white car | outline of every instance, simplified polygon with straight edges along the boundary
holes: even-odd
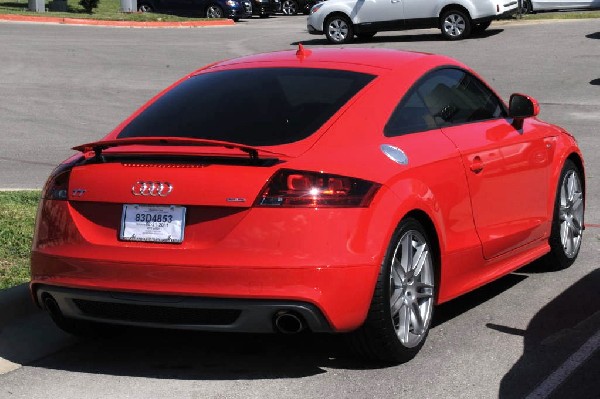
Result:
[[[473,32],[481,32],[488,28],[492,20],[504,18],[514,14],[518,8],[518,0],[331,0],[314,5],[307,21],[308,32],[312,34],[325,34],[330,43],[339,44],[351,42],[355,35],[363,40],[373,37],[378,31],[388,31],[430,28],[440,28],[444,37],[450,40],[459,40],[467,37]]]
[[[600,0],[526,0],[522,0],[522,13],[528,13],[540,11],[560,10],[579,9],[600,9]]]

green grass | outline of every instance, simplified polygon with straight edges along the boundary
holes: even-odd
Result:
[[[600,10],[594,10],[590,11],[576,11],[554,12],[543,12],[532,14],[523,15],[523,20],[538,20],[561,19],[581,19],[600,18]]]
[[[165,21],[169,22],[206,20],[203,18],[195,18],[191,16],[185,16],[155,13],[121,13],[121,0],[100,0],[97,8],[93,10],[92,14],[86,13],[83,8],[78,3],[79,0],[67,0],[68,12],[53,12],[39,13],[28,11],[28,0],[20,0],[4,1],[0,0],[0,14],[19,14],[29,16],[40,16],[66,18],[80,18],[102,20],[129,21],[141,21],[145,22],[152,21]],[[46,0],[46,10],[50,7],[51,0]]]
[[[33,232],[35,216],[40,195],[40,191],[8,191],[0,193],[0,289],[8,288],[29,281],[29,261]]]

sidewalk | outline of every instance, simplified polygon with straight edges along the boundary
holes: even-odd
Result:
[[[56,328],[48,315],[36,307],[31,300],[27,283],[18,286],[0,291],[0,375],[19,369],[23,365],[33,362],[72,344],[76,339]]]
[[[228,26],[235,25],[234,21],[230,19],[203,21],[160,22],[156,21],[143,22],[137,21],[123,21],[101,20],[73,18],[52,17],[38,16],[33,16],[14,14],[0,14],[0,21],[37,23],[50,24],[77,25],[103,26],[108,27],[152,28],[188,28],[214,26]]]

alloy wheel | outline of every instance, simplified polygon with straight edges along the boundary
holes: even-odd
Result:
[[[446,16],[443,22],[443,28],[447,35],[451,37],[458,37],[462,35],[465,31],[467,25],[465,19],[459,14],[455,13],[451,13]]]
[[[347,39],[350,30],[348,25],[345,20],[338,18],[334,18],[336,19],[331,20],[328,25],[328,29],[329,35],[335,42],[339,43],[343,43]]]
[[[223,13],[222,9],[218,6],[214,5],[212,5],[207,8],[206,15],[207,18],[223,18]]]
[[[296,15],[298,12],[298,5],[296,1],[294,0],[284,0],[282,3],[282,10],[283,14],[288,15]]]
[[[565,254],[568,258],[574,258],[578,253],[581,242],[583,227],[583,194],[581,181],[577,173],[573,170],[569,170],[562,180],[560,191],[560,206],[559,210],[560,232],[561,243]]]
[[[390,311],[394,327],[399,340],[406,348],[413,348],[420,344],[426,335],[432,316],[434,297],[434,274],[432,256],[430,249],[425,238],[419,231],[409,230],[400,239],[395,249],[390,272]]]

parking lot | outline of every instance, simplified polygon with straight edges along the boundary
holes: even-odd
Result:
[[[598,19],[524,23],[494,23],[486,33],[460,42],[443,41],[438,30],[381,33],[369,41],[358,41],[346,47],[376,47],[440,53],[459,59],[479,72],[506,100],[513,91],[529,94],[541,102],[541,118],[564,127],[575,135],[584,153],[587,171],[586,233],[579,260],[568,270],[542,274],[534,264],[438,309],[429,339],[419,356],[409,363],[393,367],[364,363],[348,355],[339,337],[226,335],[130,331],[118,339],[80,340],[67,337],[56,329],[45,315],[35,314],[8,328],[0,329],[0,357],[21,367],[0,376],[0,397],[103,398],[107,397],[256,398],[308,397],[357,398],[413,396],[432,398],[598,397],[600,302],[598,259],[600,252],[600,135],[600,24]],[[0,189],[40,189],[52,167],[72,153],[72,146],[100,138],[153,95],[183,75],[212,61],[259,52],[295,49],[300,42],[308,48],[327,46],[325,37],[308,35],[304,16],[276,18],[244,20],[234,26],[190,29],[139,29],[0,23],[0,86],[3,90],[0,99]],[[27,348],[34,348],[38,356],[31,356]],[[243,115],[244,110],[231,110],[236,115]]]

